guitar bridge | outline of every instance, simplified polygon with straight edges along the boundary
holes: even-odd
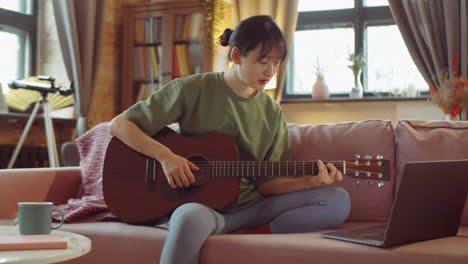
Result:
[[[145,176],[147,188],[148,193],[149,192],[155,192],[156,190],[156,164],[155,160],[151,158],[147,158],[146,163],[146,171]]]

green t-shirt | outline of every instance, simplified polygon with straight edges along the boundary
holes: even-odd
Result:
[[[147,134],[152,136],[171,123],[178,122],[180,127],[180,133],[185,136],[195,137],[210,132],[216,131],[225,133],[233,137],[237,143],[242,160],[271,161],[290,160],[291,156],[289,136],[286,121],[279,106],[269,95],[262,91],[252,98],[244,98],[237,95],[227,85],[221,72],[199,74],[177,78],[167,84],[144,101],[139,102],[132,106],[124,112],[127,117],[136,124]],[[226,211],[233,211],[250,206],[262,200],[262,195],[257,191],[256,184],[263,183],[277,177],[258,177],[257,179],[245,178],[241,179],[239,200],[235,206]]]

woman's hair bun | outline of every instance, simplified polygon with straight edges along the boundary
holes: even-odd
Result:
[[[219,38],[220,40],[220,44],[223,46],[227,46],[229,45],[229,41],[232,33],[234,31],[232,30],[228,28],[227,28]]]

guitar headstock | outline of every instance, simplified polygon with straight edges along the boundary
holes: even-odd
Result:
[[[371,155],[366,155],[362,158],[359,154],[355,154],[353,160],[346,161],[346,166],[343,170],[343,174],[355,179],[357,184],[359,184],[361,180],[366,180],[371,186],[375,181],[378,188],[384,186],[384,181],[390,180],[390,173],[389,160],[384,160],[382,155],[376,155],[374,159]]]

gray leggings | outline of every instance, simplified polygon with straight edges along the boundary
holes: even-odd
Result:
[[[232,213],[222,214],[201,204],[195,203],[189,203],[179,206],[173,213],[169,222],[169,231],[162,252],[160,263],[167,264],[196,264],[199,260],[199,252],[209,235],[229,233],[243,227],[256,227],[269,223],[272,233],[292,233],[311,232],[334,227],[344,222],[350,211],[350,201],[348,193],[344,189],[337,187],[322,187],[309,190],[295,192],[269,197],[250,207]]]

